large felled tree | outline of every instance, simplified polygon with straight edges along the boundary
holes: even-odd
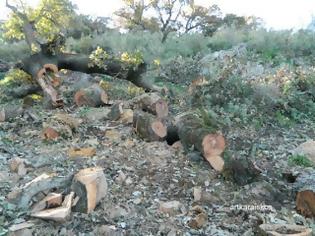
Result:
[[[66,32],[65,28],[70,27],[69,23],[74,15],[74,8],[70,1],[66,0],[42,0],[37,8],[31,8],[21,1],[17,2],[6,0],[6,5],[12,12],[10,17],[4,26],[4,33],[5,37],[10,39],[25,40],[29,46],[30,51],[30,55],[23,59],[20,68],[31,75],[38,83],[42,88],[45,93],[55,107],[62,106],[63,102],[49,78],[49,72],[55,73],[62,69],[67,69],[89,73],[102,73],[129,80],[135,84],[149,90],[153,89],[153,86],[144,80],[140,75],[145,69],[145,64],[140,56],[132,56],[129,54],[123,54],[118,57],[110,55],[100,48],[91,55],[70,54],[63,52],[63,48],[65,41],[65,37],[61,32]]]

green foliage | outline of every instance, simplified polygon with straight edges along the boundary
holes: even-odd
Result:
[[[0,86],[17,86],[22,82],[20,81],[26,80],[30,82],[32,80],[31,76],[24,72],[24,71],[17,69],[12,69],[5,75],[4,79],[0,81]]]
[[[19,42],[9,43],[2,42],[2,44],[0,41],[0,51],[1,59],[7,62],[15,62],[27,55],[29,55],[29,49],[27,44],[23,41]]]
[[[92,52],[89,57],[90,60],[89,67],[93,67],[96,66],[100,68],[104,67],[105,61],[109,59],[110,57],[110,56],[105,50],[100,47],[96,47],[98,48]]]
[[[74,8],[70,1],[66,0],[42,0],[36,8],[32,8],[23,3],[17,6],[18,10],[24,14],[29,22],[33,22],[37,34],[36,36],[38,41],[43,39],[49,41],[53,39],[60,32],[64,30],[68,26],[70,21],[74,14]],[[25,38],[24,31],[23,32],[24,19],[17,15],[16,13],[12,12],[10,17],[5,23],[3,27],[4,31],[4,37],[9,40],[21,40]]]
[[[116,54],[120,54],[123,52],[134,52],[138,51],[142,53],[144,61],[150,64],[154,62],[154,60],[158,59],[161,65],[167,64],[170,60],[180,56],[184,58],[193,56],[199,53],[200,54],[204,55],[209,52],[207,45],[207,38],[200,34],[183,35],[179,37],[175,34],[170,34],[168,39],[163,45],[159,39],[162,36],[158,33],[138,32],[132,32],[125,34],[113,30],[100,35],[93,35],[93,37],[87,36],[78,40],[71,38],[67,40],[67,50],[88,54],[89,54],[98,46],[102,48],[106,48],[108,47]]]
[[[293,155],[289,157],[289,163],[292,165],[296,165],[304,167],[311,167],[315,166],[313,164],[306,156],[302,155]]]

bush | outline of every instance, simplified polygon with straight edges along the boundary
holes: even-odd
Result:
[[[13,43],[7,43],[1,42],[0,45],[0,59],[7,62],[15,62],[29,54],[29,49],[27,44],[25,43],[27,42],[21,41],[23,42]]]

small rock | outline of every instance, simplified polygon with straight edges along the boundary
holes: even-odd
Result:
[[[127,177],[126,176],[123,171],[119,171],[118,173],[119,173],[115,180],[118,184],[123,184],[126,180]]]
[[[133,182],[131,178],[129,177],[128,177],[125,182],[127,186],[128,185],[131,185]]]
[[[136,197],[142,196],[141,195],[142,193],[140,191],[136,191],[131,194]]]
[[[160,202],[160,205],[159,210],[164,213],[171,215],[181,214],[181,208],[184,206],[178,201],[170,201],[168,202]]]
[[[126,209],[122,207],[118,206],[116,206],[112,208],[109,211],[109,215],[110,219],[113,219],[114,220],[119,218],[122,217],[126,216],[128,213]]]
[[[186,155],[187,159],[193,162],[199,162],[203,160],[203,159],[202,155],[198,152],[192,151],[194,152],[190,152]]]
[[[140,198],[136,198],[138,199],[134,199],[133,202],[134,204],[139,205],[142,201],[142,199]]]
[[[193,191],[194,199],[195,202],[200,201],[202,196],[202,191],[201,187],[194,187]]]
[[[310,140],[306,142],[305,142],[300,145],[294,150],[293,149],[293,154],[298,155],[305,155],[315,166],[315,141],[311,140]]]
[[[110,236],[122,236],[123,234],[117,230],[118,229],[114,226],[106,225],[104,225],[98,228],[94,231],[95,235]]]
[[[10,171],[17,173],[18,171],[19,166],[23,163],[24,163],[24,160],[20,158],[16,157],[17,158],[14,158],[9,161],[9,165]]]

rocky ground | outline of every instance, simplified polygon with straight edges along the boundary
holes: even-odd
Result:
[[[271,126],[258,132],[249,130],[235,130],[227,135],[227,141],[231,151],[235,147],[235,155],[241,155],[240,146],[246,151],[251,149],[254,140],[256,147],[254,157],[257,165],[262,171],[261,178],[256,182],[243,186],[239,186],[224,178],[224,175],[216,173],[203,158],[195,153],[184,154],[182,147],[171,146],[164,142],[144,142],[134,132],[131,124],[107,121],[103,116],[108,108],[85,108],[50,111],[32,109],[32,116],[28,114],[9,122],[0,123],[0,170],[1,214],[0,218],[2,234],[12,225],[25,221],[32,221],[35,226],[12,235],[76,235],[243,235],[255,235],[257,226],[262,223],[279,223],[302,224],[314,228],[314,220],[306,219],[294,210],[293,184],[281,175],[286,172],[292,173],[306,171],[300,167],[289,167],[287,159],[290,151],[302,142],[315,135],[314,126],[310,124],[289,129],[282,129]],[[11,192],[43,173],[56,173],[62,177],[90,166],[99,166],[103,168],[108,185],[108,190],[106,196],[91,214],[73,212],[70,219],[62,224],[33,218],[26,212],[19,211],[15,206],[6,202]],[[46,141],[42,136],[43,123],[56,113],[66,113],[83,122],[69,138],[60,138],[56,141]],[[69,158],[68,150],[74,147],[93,147],[97,150],[94,156],[86,158]],[[9,170],[9,161],[18,157],[26,162],[26,172],[17,174]],[[236,206],[258,205],[267,205],[266,209],[240,209]],[[68,191],[66,188],[58,191]]]
[[[227,143],[225,157],[241,160],[251,159],[260,172],[259,177],[253,181],[243,181],[242,176],[248,176],[247,169],[236,164],[233,173],[217,173],[202,156],[193,151],[185,152],[180,145],[170,145],[165,142],[144,142],[135,132],[130,121],[126,120],[110,121],[107,117],[110,107],[91,108],[87,107],[78,108],[72,105],[72,97],[68,101],[66,108],[53,110],[45,109],[40,104],[28,106],[22,116],[0,123],[0,235],[94,235],[163,235],[167,236],[184,235],[217,235],[258,235],[258,226],[264,223],[302,225],[315,230],[314,218],[306,218],[298,213],[295,208],[295,178],[302,173],[314,173],[314,169],[293,165],[289,161],[292,151],[302,143],[315,138],[315,125],[309,121],[282,127],[272,123],[256,127],[249,125],[245,126],[234,119],[231,126],[222,131]],[[14,201],[17,190],[43,173],[64,176],[75,174],[82,169],[95,166],[102,167],[108,186],[106,195],[92,213],[88,214],[72,211],[70,219],[62,223],[49,220],[42,220],[30,216],[30,209],[22,210],[18,209]],[[227,57],[232,65],[227,64],[226,57],[215,54],[208,60],[204,59],[205,63],[211,64],[211,73],[241,73],[242,78],[256,77],[265,73],[259,65],[240,65],[238,60],[229,60],[234,54]],[[44,126],[54,120],[62,124],[62,120],[55,119],[58,114],[70,116],[78,124],[55,140],[48,140],[43,134]],[[169,100],[171,114],[175,115],[188,107],[184,99],[174,97]],[[77,149],[91,147],[95,153],[72,158],[69,149]],[[1,104],[12,104],[10,96],[15,89],[2,91]],[[23,168],[17,171],[12,167],[12,161],[18,158],[24,163]],[[110,97],[116,99],[114,96],[124,91],[121,87],[113,92],[113,87],[102,84],[111,91]],[[49,190],[65,195],[70,192],[70,185],[63,188]],[[14,227],[24,222],[32,223],[27,227],[17,231]],[[36,194],[31,203],[38,202],[47,192]],[[246,66],[254,69],[249,70]]]

